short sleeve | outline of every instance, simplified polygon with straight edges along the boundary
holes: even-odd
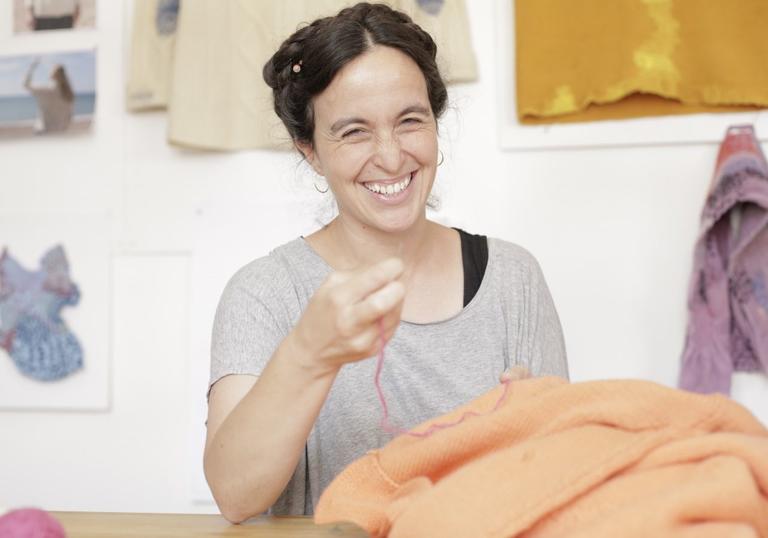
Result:
[[[568,379],[569,374],[563,333],[560,321],[551,295],[538,262],[531,255],[530,276],[529,311],[530,315],[527,347],[528,351],[529,369],[533,375],[538,376],[554,375]]]
[[[533,376],[559,376],[567,379],[569,375],[563,333],[558,315],[539,263],[528,251],[514,244],[501,242],[503,252],[500,262],[504,265],[502,272],[504,276],[502,287],[507,287],[509,318],[511,325],[508,329],[511,364],[520,364],[526,366]]]
[[[260,375],[277,348],[291,330],[301,313],[301,307],[297,285],[298,280],[288,268],[284,259],[274,253],[268,256],[255,260],[236,273],[227,284],[219,301],[212,330],[210,376],[209,389],[220,379],[230,374]],[[308,477],[307,449],[299,460],[292,476],[281,495],[269,510],[270,515],[304,515],[306,510],[308,490]]]
[[[226,375],[235,374],[260,375],[270,358],[290,330],[290,320],[286,319],[284,306],[277,298],[274,288],[275,269],[263,258],[242,269],[228,282],[218,305],[213,325],[211,345],[211,360],[209,388],[217,381]]]

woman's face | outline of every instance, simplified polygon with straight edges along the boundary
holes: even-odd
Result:
[[[416,63],[408,56],[394,48],[377,46],[345,65],[324,92],[313,100],[315,118],[314,147],[302,148],[309,161],[318,173],[325,177],[337,200],[340,216],[361,226],[387,232],[403,232],[425,217],[426,202],[435,178],[437,157],[437,138],[436,121],[432,114],[424,77]]]

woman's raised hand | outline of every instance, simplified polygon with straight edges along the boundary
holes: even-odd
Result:
[[[31,87],[31,82],[33,74],[37,67],[40,63],[40,57],[36,57],[30,64],[23,84],[26,89],[31,90],[32,86]]]
[[[291,335],[298,347],[301,364],[321,375],[334,372],[347,363],[356,361],[375,355],[381,343],[381,331],[386,342],[393,335],[399,323],[405,295],[405,287],[398,279],[403,271],[403,264],[398,258],[390,258],[364,269],[348,272],[337,271],[331,274],[315,293]]]

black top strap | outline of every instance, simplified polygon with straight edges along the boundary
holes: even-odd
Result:
[[[476,235],[470,234],[458,228],[454,228],[459,232],[461,244],[462,258],[464,277],[464,282],[463,305],[466,307],[474,297],[478,290],[482,281],[486,268],[488,260],[488,244],[487,237],[483,235]]]

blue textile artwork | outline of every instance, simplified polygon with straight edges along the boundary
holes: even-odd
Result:
[[[7,352],[20,372],[26,376],[41,381],[55,381],[70,375],[83,367],[83,353],[81,345],[66,325],[60,314],[63,307],[76,305],[80,298],[79,288],[70,280],[69,267],[63,247],[57,246],[52,248],[42,257],[40,270],[30,272],[24,268],[4,249],[0,255],[0,347]]]

